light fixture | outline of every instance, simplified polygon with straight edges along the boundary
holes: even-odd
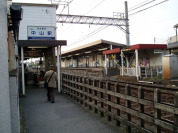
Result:
[[[84,53],[88,54],[86,53],[91,53],[93,51],[88,51]]]
[[[101,48],[103,49],[99,49],[99,51],[107,50],[109,48]]]

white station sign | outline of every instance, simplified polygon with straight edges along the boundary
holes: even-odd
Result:
[[[28,37],[28,40],[35,40],[46,39],[55,40],[55,27],[41,26],[28,26],[27,30],[28,34],[27,33]]]

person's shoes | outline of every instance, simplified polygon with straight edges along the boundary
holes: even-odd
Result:
[[[48,101],[51,101],[49,100],[51,99],[47,98]]]
[[[54,101],[51,101],[51,103],[54,103]]]

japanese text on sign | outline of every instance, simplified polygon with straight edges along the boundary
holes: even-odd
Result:
[[[29,40],[34,39],[50,39],[54,40],[55,38],[55,27],[38,27],[32,26],[30,27],[29,25],[28,30],[28,38]]]

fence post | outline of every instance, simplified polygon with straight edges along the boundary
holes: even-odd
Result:
[[[153,69],[151,67],[151,78],[153,78]]]
[[[177,133],[178,133],[178,115],[176,114],[174,114],[174,124],[176,125],[174,125],[176,128],[174,132]],[[178,92],[174,94],[174,107],[178,108]]]
[[[126,96],[130,95],[130,91],[131,93],[130,89],[130,85],[128,83],[125,87],[125,95],[128,95]],[[126,102],[126,108],[130,108],[131,107],[131,103],[128,99]],[[126,126],[126,132],[129,133],[131,132],[131,127],[127,125]],[[127,119],[126,117],[127,121],[131,121],[131,114],[129,113],[127,113]]]
[[[143,99],[144,99],[144,92],[141,86],[138,88],[138,100]],[[144,113],[144,105],[140,104],[139,103],[138,112],[140,113]],[[140,120],[138,124],[139,126],[144,128],[144,120],[140,118]]]
[[[115,90],[115,93],[119,93],[120,91],[118,84],[118,82],[116,82],[114,86]],[[115,97],[116,99],[116,103],[119,104],[120,104],[120,98],[119,97]],[[118,119],[116,122],[116,126],[121,126],[121,123]],[[116,115],[120,117],[120,109],[117,109]]]
[[[157,89],[155,89],[154,92],[154,103],[160,103],[161,99],[161,92]],[[161,110],[159,109],[154,108],[154,119],[160,119],[161,117]],[[160,126],[159,126],[155,124],[154,125],[154,133],[161,133],[161,129]]]
[[[145,76],[147,79],[147,70],[145,66]]]
[[[103,85],[102,82],[103,84],[102,80],[99,80],[99,88],[103,89]]]

